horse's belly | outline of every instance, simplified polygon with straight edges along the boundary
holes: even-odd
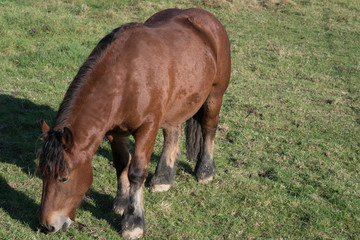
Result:
[[[215,76],[216,67],[214,61],[208,58],[201,58],[203,63],[196,67],[190,68],[184,73],[179,74],[169,81],[173,81],[173,84],[169,84],[170,89],[169,90],[170,96],[168,96],[168,101],[166,105],[163,121],[163,125],[167,124],[172,125],[182,123],[190,118],[199,110],[206,100],[210,93],[213,87],[213,83]],[[195,65],[197,61],[196,60],[192,62]]]
[[[187,120],[193,116],[201,107],[204,103],[209,95],[212,89],[213,85],[213,77],[210,77],[214,74],[210,74],[210,76],[203,76],[203,79],[199,79],[198,81],[194,80],[189,84],[176,86],[172,90],[172,94],[169,98],[169,100],[165,108],[165,111],[162,123],[162,127],[166,127],[166,125],[176,125],[181,123]],[[178,81],[181,82],[181,79]]]

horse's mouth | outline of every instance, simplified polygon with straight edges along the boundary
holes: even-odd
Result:
[[[45,234],[50,234],[55,232],[55,228],[51,226],[49,227],[45,226],[47,225],[41,224],[40,225],[40,231]]]

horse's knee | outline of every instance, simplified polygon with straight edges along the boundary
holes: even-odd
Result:
[[[129,167],[128,173],[128,177],[131,185],[131,188],[140,188],[144,182],[147,176],[148,170],[147,172],[147,167],[136,166],[132,162]]]

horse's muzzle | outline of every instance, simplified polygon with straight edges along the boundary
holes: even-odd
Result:
[[[48,226],[41,223],[40,224],[40,231],[46,234],[52,233],[56,232],[56,228],[54,226],[50,225]]]
[[[46,234],[49,234],[54,233],[61,229],[61,230],[66,231],[71,224],[72,222],[69,218],[65,220],[62,225],[57,226],[53,225],[47,225],[40,223],[40,231]]]

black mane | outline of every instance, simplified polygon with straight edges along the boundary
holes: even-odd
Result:
[[[73,105],[74,100],[78,94],[79,90],[96,64],[98,59],[100,58],[103,53],[111,43],[122,35],[122,33],[130,28],[137,26],[142,25],[141,23],[129,23],[115,29],[107,35],[100,41],[80,68],[77,74],[74,79],[70,85],[60,106],[56,117],[54,125],[54,129],[58,130],[63,128]]]
[[[49,176],[53,175],[56,179],[59,176],[63,176],[69,167],[65,159],[62,144],[62,132],[72,108],[75,100],[78,95],[79,91],[99,59],[111,43],[122,35],[122,33],[130,28],[142,25],[141,23],[129,23],[115,29],[111,33],[107,35],[100,41],[80,68],[77,74],[68,89],[57,113],[53,127],[46,135],[45,142],[41,150],[39,158],[39,168],[43,177]]]

